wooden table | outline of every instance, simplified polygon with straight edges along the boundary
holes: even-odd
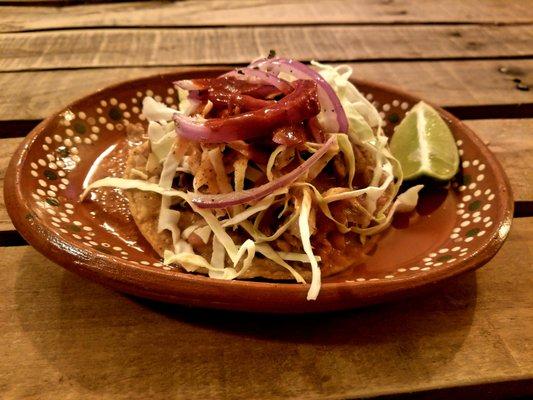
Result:
[[[279,317],[225,313],[156,304],[120,295],[66,272],[26,245],[14,229],[0,199],[0,398],[79,399],[170,399],[351,398],[385,396],[436,399],[478,397],[486,399],[533,395],[533,274],[532,269],[533,213],[533,8],[530,0],[469,2],[448,0],[418,2],[413,0],[285,1],[215,0],[211,1],[149,2],[80,5],[56,8],[68,2],[45,1],[0,7],[0,170],[2,180],[8,160],[23,136],[42,118],[80,96],[119,80],[195,65],[229,64],[241,65],[271,49],[298,59],[350,63],[359,77],[389,83],[446,107],[472,127],[492,147],[510,177],[516,201],[516,216],[509,238],[498,255],[481,270],[458,278],[428,296],[336,314],[295,317]]]

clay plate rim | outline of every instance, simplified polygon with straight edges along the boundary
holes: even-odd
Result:
[[[4,196],[7,211],[15,227],[28,243],[51,260],[67,269],[109,287],[131,294],[163,301],[216,308],[283,313],[324,311],[344,309],[375,303],[413,293],[424,286],[437,283],[456,275],[481,267],[497,253],[507,236],[511,225],[514,205],[509,181],[497,159],[469,127],[443,109],[432,104],[443,117],[453,124],[453,130],[467,136],[479,150],[486,163],[493,169],[502,205],[496,217],[498,224],[489,240],[466,258],[443,269],[432,270],[422,274],[388,280],[357,282],[341,282],[323,283],[318,301],[306,302],[307,286],[296,284],[243,281],[221,281],[198,275],[171,271],[132,264],[120,259],[112,259],[109,255],[79,247],[74,240],[65,237],[25,217],[33,211],[25,200],[19,184],[28,149],[59,113],[89,99],[97,93],[110,92],[126,84],[148,82],[155,79],[168,79],[176,73],[165,73],[121,82],[96,91],[71,103],[44,120],[27,135],[12,157],[6,172],[4,187]],[[394,87],[355,78],[354,83],[368,86],[416,102],[420,99]],[[209,74],[228,71],[224,69],[193,68],[179,73],[184,76],[200,71]]]

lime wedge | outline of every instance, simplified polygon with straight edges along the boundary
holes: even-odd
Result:
[[[406,180],[414,179],[425,176],[441,180],[450,180],[459,170],[459,157],[454,138],[446,123],[440,116],[437,111],[424,102],[419,102],[409,111],[399,125],[395,127],[390,146],[391,153],[400,163]]]

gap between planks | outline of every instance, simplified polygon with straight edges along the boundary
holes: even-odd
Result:
[[[0,31],[0,34],[5,33],[35,33],[68,31],[105,29],[122,30],[126,31],[139,29],[148,30],[159,30],[163,29],[176,30],[187,30],[192,28],[196,29],[209,30],[220,28],[230,28],[234,27],[243,28],[255,28],[259,26],[271,28],[282,28],[296,26],[300,28],[318,28],[322,27],[326,28],[331,26],[356,27],[366,26],[371,27],[395,26],[399,27],[406,26],[432,26],[436,25],[441,26],[526,26],[532,26],[533,22],[499,23],[482,23],[465,21],[463,22],[393,22],[373,23],[369,22],[351,23],[323,23],[325,22],[309,23],[281,24],[256,24],[250,25],[246,24],[230,25],[216,24],[212,25],[190,26],[174,25],[170,24],[166,25],[151,25],[129,26],[103,25],[97,25],[91,26],[55,28],[34,30],[25,30],[18,32],[13,32],[9,31],[5,32]]]

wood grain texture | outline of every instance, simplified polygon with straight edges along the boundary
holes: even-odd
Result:
[[[270,49],[276,49],[278,53],[302,60],[318,59],[324,61],[348,60],[474,58],[503,57],[524,57],[533,56],[533,29],[528,25],[507,26],[491,25],[478,26],[466,25],[439,25],[404,26],[328,26],[306,27],[271,27],[155,29],[89,29],[7,34],[0,35],[0,71],[126,66],[153,66],[246,63],[259,56],[267,54]]]
[[[533,119],[515,119],[511,120],[487,120],[465,121],[467,125],[473,129],[485,142],[497,157],[510,179],[515,201],[533,201],[533,176],[532,172],[533,160]]]
[[[532,262],[533,218],[515,220],[508,240],[495,258],[479,271],[448,282],[446,286],[416,299],[335,314],[295,317],[276,317],[195,310],[140,301],[114,293],[62,270],[29,247],[4,248],[0,263],[0,336],[9,346],[0,346],[0,397],[7,398],[164,399],[250,399],[352,398],[483,383],[533,378],[533,340],[527,333],[533,329]]]
[[[278,1],[266,0],[213,0],[215,1],[138,2],[115,4],[82,5],[63,8],[45,7],[5,7],[0,16],[0,32],[12,32],[89,27],[182,26],[288,25],[315,24],[361,24],[450,22],[455,23],[533,23],[533,11],[526,1],[510,1],[492,0],[474,3],[457,0],[435,0],[419,2],[406,0],[396,1],[336,0],[323,1],[307,0]]]
[[[132,299],[87,282],[48,261],[29,246],[1,247],[0,275],[0,398],[42,399],[212,399],[251,399],[354,398],[435,390],[433,399],[446,398],[442,390],[479,385],[478,396],[533,396],[533,346],[533,263],[533,218],[514,219],[509,238],[495,258],[474,274],[463,276],[424,297],[350,312],[303,317],[274,317],[195,310]],[[517,91],[515,79],[533,88],[533,8],[528,0],[489,0],[470,2],[459,0],[324,0],[189,0],[98,4],[63,7],[0,7],[0,128],[10,126],[1,120],[39,120],[73,100],[109,84],[149,74],[179,69],[186,65],[243,64],[273,48],[286,55],[304,60],[355,61],[357,77],[391,84],[445,106],[476,107],[533,103],[533,91]],[[496,154],[510,178],[516,200],[533,201],[533,119],[466,121]],[[20,139],[0,139],[0,193],[7,164]],[[11,236],[12,227],[0,196],[0,233]],[[493,394],[494,385],[502,384],[501,395]],[[517,381],[526,383],[515,391]],[[68,3],[54,0],[41,3]]]
[[[518,91],[514,79],[521,79],[524,84],[533,85],[533,60],[500,60],[495,61],[384,62],[352,63],[348,64],[354,69],[354,76],[364,79],[390,84],[443,106],[467,106],[533,103],[533,91]],[[182,70],[188,67],[152,67],[148,68],[114,68],[0,73],[0,120],[42,119],[74,100],[116,82],[148,75]],[[499,72],[501,68],[505,68],[506,73]]]
[[[533,119],[522,119],[518,120],[479,120],[467,121],[467,125],[475,131],[496,155],[510,179],[515,201],[533,201],[533,176],[530,172],[533,161],[533,137],[530,133],[533,129]],[[3,185],[5,170],[11,156],[23,138],[11,138],[9,139],[0,139],[0,184],[0,188],[3,192]],[[7,214],[2,196],[0,200],[0,231],[8,231],[14,228]]]
[[[22,140],[21,138],[11,138],[7,139],[0,139],[0,191],[1,195],[0,202],[0,232],[15,230],[8,215],[5,207],[4,200],[4,179],[6,171],[8,165],[12,155]]]

